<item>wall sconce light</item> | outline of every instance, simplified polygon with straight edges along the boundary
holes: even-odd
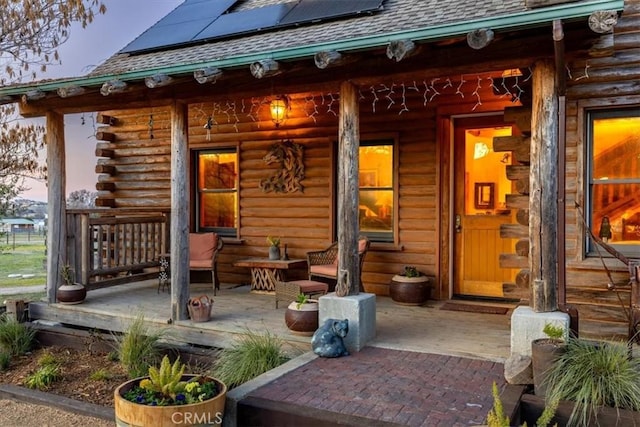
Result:
[[[281,95],[272,100],[270,104],[270,111],[272,120],[275,124],[276,128],[285,121],[287,117],[287,113],[289,109],[289,101],[287,95]]]

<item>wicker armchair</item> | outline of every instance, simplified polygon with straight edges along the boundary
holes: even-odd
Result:
[[[209,232],[205,233],[189,233],[189,269],[196,271],[211,271],[214,294],[220,289],[220,285],[217,272],[217,261],[218,255],[223,247],[223,241],[215,232]]]
[[[328,291],[328,285],[327,283],[310,280],[282,281],[277,279],[273,271],[269,270],[267,272],[268,280],[272,282],[273,287],[275,290],[275,307],[277,310],[279,301],[283,301],[289,303],[294,302],[299,294],[304,294],[310,297],[317,297],[326,294]]]
[[[336,241],[324,250],[307,252],[307,262],[308,266],[309,280],[318,279],[332,280],[334,288],[337,280],[338,258],[338,243]],[[371,244],[367,237],[363,236],[359,238],[358,245],[360,272],[362,272],[365,257]],[[360,278],[360,291],[364,291],[361,276]]]

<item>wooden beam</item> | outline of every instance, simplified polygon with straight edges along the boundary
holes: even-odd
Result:
[[[526,268],[528,265],[528,258],[526,257],[519,256],[512,254],[499,254],[499,264],[500,268],[508,269],[517,268]]]
[[[255,78],[260,79],[265,77],[269,77],[274,76],[282,72],[280,65],[276,60],[267,59],[255,62],[250,65],[250,69],[251,73]]]
[[[116,136],[115,133],[103,131],[97,131],[95,135],[95,139],[102,141],[107,141],[112,142],[116,140]]]
[[[120,80],[111,80],[104,83],[101,88],[100,92],[103,96],[107,96],[112,94],[121,93],[125,92],[128,87],[127,83]]]
[[[193,74],[196,81],[201,84],[210,83],[215,83],[222,76],[223,72],[219,68],[215,67],[207,67],[207,68],[196,70]]]
[[[336,67],[344,65],[354,61],[353,57],[348,55],[344,55],[339,52],[335,51],[323,51],[315,54],[314,57],[314,62],[317,68],[324,69]]]
[[[77,96],[84,94],[86,90],[84,87],[75,85],[71,85],[71,86],[62,87],[57,89],[57,94],[62,98],[67,98]]]
[[[500,237],[506,239],[510,239],[517,238],[519,239],[528,237],[528,227],[524,225],[508,223],[500,224]]]
[[[113,182],[98,182],[95,187],[97,191],[106,191],[111,192],[115,191],[117,185]]]
[[[66,201],[65,203],[66,180],[64,127],[64,116],[56,112],[51,111],[46,114],[46,131],[45,135],[47,151],[47,184],[48,188],[47,207],[48,218],[47,227],[47,301],[53,304],[56,300],[56,290],[61,278],[60,274],[62,266],[68,262],[66,250],[67,246]]]
[[[472,49],[479,50],[489,45],[493,41],[494,37],[494,32],[490,29],[476,29],[467,33],[467,43]]]
[[[360,275],[358,248],[359,226],[358,222],[359,202],[358,184],[359,154],[359,142],[360,138],[358,88],[350,82],[343,82],[340,89],[339,129],[338,168],[338,197],[337,195],[339,228],[338,241],[339,246],[338,259],[338,275],[336,289],[336,296],[356,295],[359,293]]]
[[[506,194],[505,197],[506,205],[507,209],[528,209],[530,201],[528,195],[511,194]]]
[[[388,45],[386,51],[386,56],[390,59],[394,60],[397,62],[414,55],[419,52],[416,45],[412,40],[398,40],[396,41],[391,41]]]
[[[530,303],[534,312],[550,312],[558,310],[557,295],[557,228],[558,213],[557,209],[558,169],[557,161],[558,153],[558,98],[554,65],[550,59],[537,61],[533,70],[532,140],[530,182],[530,206],[529,237],[531,241],[529,261],[529,268],[531,276],[531,294]]]
[[[506,107],[504,110],[504,121],[507,123],[513,123],[521,132],[526,134],[530,134],[531,130],[531,107]]]
[[[529,240],[530,239],[526,238],[525,239],[521,239],[516,242],[515,249],[517,255],[527,257],[529,254]]]
[[[96,118],[96,123],[100,124],[104,124],[112,126],[116,124],[116,119],[115,117],[99,113]]]
[[[593,31],[599,34],[611,33],[618,21],[618,12],[611,10],[606,11],[595,11],[590,15],[588,20],[589,28]]]
[[[36,89],[34,90],[28,91],[28,92],[22,95],[21,100],[23,104],[26,104],[32,101],[35,101],[40,100],[46,97],[46,93],[43,91]]]
[[[111,176],[115,175],[116,171],[116,170],[115,166],[111,165],[107,165],[97,164],[95,168],[95,173],[98,174],[107,174]]]
[[[104,207],[115,208],[116,206],[116,202],[114,198],[106,198],[102,196],[99,196],[95,201],[96,208],[97,207]]]
[[[154,74],[156,75],[145,77],[144,81],[147,87],[152,89],[154,88],[161,87],[169,85],[173,82],[173,78],[166,74],[160,73]]]
[[[171,106],[171,219],[170,226],[171,246],[170,250],[171,270],[171,315],[173,320],[186,320],[188,316],[187,307],[189,296],[189,214],[190,210],[189,201],[189,182],[188,126],[187,122],[188,112],[187,104],[176,102]]]
[[[112,149],[97,147],[95,151],[95,157],[114,158],[115,156],[115,151]]]

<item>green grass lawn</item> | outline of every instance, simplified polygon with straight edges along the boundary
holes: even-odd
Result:
[[[44,240],[42,236],[32,235],[31,236],[16,234],[15,239],[13,235],[8,236],[3,236],[0,240],[0,287],[11,287],[37,285],[44,285],[46,281],[46,270],[44,262],[46,258]]]

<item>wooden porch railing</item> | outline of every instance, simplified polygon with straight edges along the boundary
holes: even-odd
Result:
[[[83,284],[89,290],[157,277],[160,255],[169,252],[169,210],[112,209],[67,210],[67,260],[75,269],[76,281]]]

